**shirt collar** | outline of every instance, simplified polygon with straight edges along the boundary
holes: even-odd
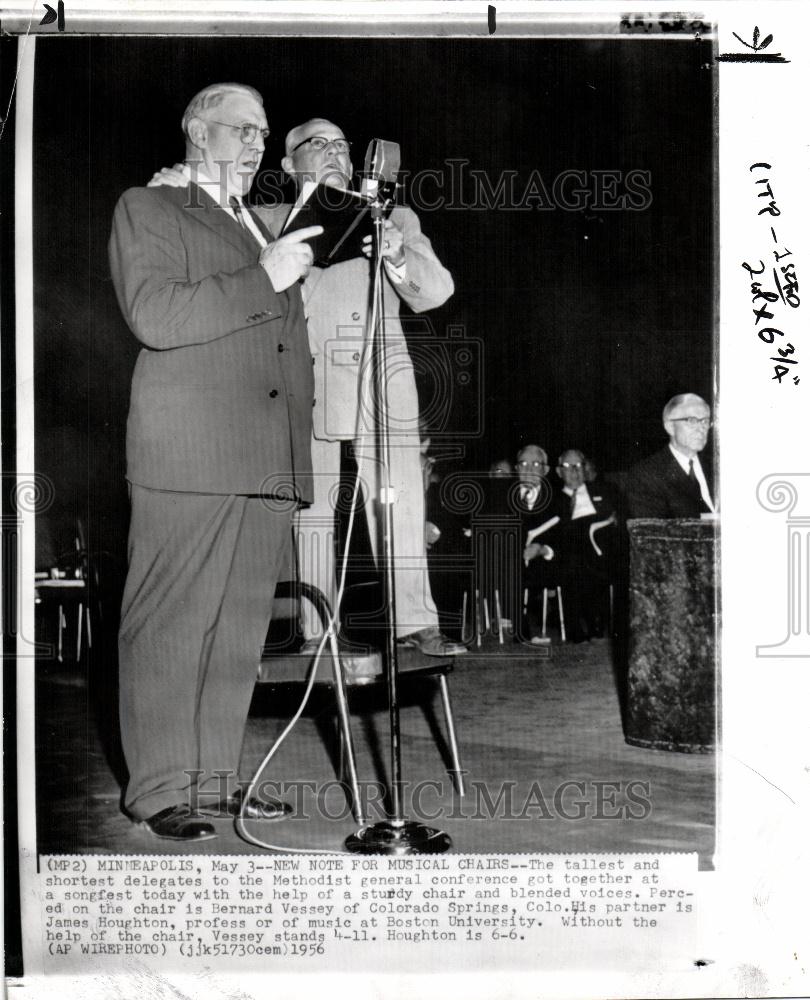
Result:
[[[698,454],[691,459],[676,449],[670,444],[669,447],[670,451],[684,472],[688,474],[690,461],[692,462],[695,469],[702,468],[700,462]]]
[[[194,169],[187,163],[183,165],[182,172],[188,179],[196,184],[219,206],[227,209],[230,198],[235,197],[239,203],[243,204],[243,194],[230,194],[218,180],[212,180],[206,171],[202,161],[194,161]],[[224,197],[224,204],[220,199]]]

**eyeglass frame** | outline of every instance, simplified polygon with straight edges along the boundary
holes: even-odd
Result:
[[[688,417],[676,418],[669,418],[667,419],[673,422],[687,422],[691,427],[695,427],[699,426],[703,428],[710,429],[713,425],[714,421],[711,417],[699,418],[692,416],[686,416]]]
[[[324,136],[314,135],[303,140],[299,143],[291,150],[291,154],[295,152],[304,145],[318,139],[324,140],[323,146],[315,147],[317,151],[323,150],[329,145],[335,145],[337,152],[347,154],[351,151],[352,142],[344,138],[340,138],[329,139]],[[345,143],[347,148],[342,150],[336,145],[339,143]]]
[[[520,460],[516,462],[516,467],[527,466],[531,466],[540,468],[544,467],[548,468],[549,466],[547,461],[543,462],[536,460],[530,462],[527,460]]]
[[[572,463],[564,462],[559,463],[559,468],[568,469],[583,469],[586,463],[582,462]]]
[[[270,132],[269,128],[262,128],[255,124],[250,123],[238,124],[224,122],[213,119],[205,119],[205,121],[223,126],[240,130],[240,140],[243,145],[248,145],[255,141],[260,134],[264,142],[270,137]],[[245,130],[251,130],[253,134],[246,138],[244,137]]]

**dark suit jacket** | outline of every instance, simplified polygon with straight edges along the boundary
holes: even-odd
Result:
[[[124,193],[116,206],[109,249],[112,276],[121,310],[134,335],[143,343],[133,376],[127,432],[127,477],[131,482],[154,489],[220,494],[290,493],[292,483],[300,499],[311,500],[310,438],[313,401],[312,364],[298,285],[278,295],[258,261],[259,248],[254,238],[193,184],[186,188],[133,188]]]
[[[597,481],[585,484],[594,510],[594,514],[572,518],[571,498],[560,486],[555,492],[549,510],[549,516],[559,516],[559,523],[537,540],[551,546],[555,553],[554,562],[558,562],[557,572],[566,575],[592,572],[612,576],[616,573],[618,558],[618,531],[615,524],[603,525],[595,529],[591,538],[591,527],[609,519],[618,513],[618,495],[610,485],[604,482]]]
[[[628,473],[626,479],[626,498],[630,518],[699,518],[702,513],[709,512],[700,495],[667,446],[636,465]],[[701,455],[701,464],[714,500],[715,496],[710,468]]]

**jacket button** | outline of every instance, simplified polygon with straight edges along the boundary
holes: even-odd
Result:
[[[282,354],[285,350],[285,346],[283,344],[279,344],[278,347],[278,352]]]
[[[352,318],[355,322],[356,321],[360,319],[360,315],[359,312],[353,312],[352,314]]]
[[[359,352],[355,352],[352,356],[353,361],[358,362],[359,362],[360,358],[360,356]]]
[[[277,398],[278,394],[278,390],[274,389],[273,388],[268,394],[271,399]]]
[[[313,409],[316,405],[317,401],[316,399],[313,399],[312,403]]]

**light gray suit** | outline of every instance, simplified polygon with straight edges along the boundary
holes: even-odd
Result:
[[[332,535],[335,488],[340,477],[340,440],[355,440],[367,497],[378,497],[380,486],[373,443],[373,417],[367,394],[362,393],[363,376],[368,380],[368,365],[362,363],[369,309],[370,265],[366,258],[357,258],[325,269],[313,268],[302,287],[315,379],[313,434],[314,504],[299,515],[299,554],[302,576],[333,597],[335,592]],[[395,206],[390,219],[404,232],[405,280],[396,283],[386,271],[384,290],[388,375],[389,420],[391,432],[391,482],[397,499],[394,508],[395,595],[398,635],[439,624],[429,585],[424,540],[424,496],[420,456],[419,405],[412,363],[400,320],[401,300],[417,313],[439,307],[454,291],[453,279],[438,259],[413,210]],[[255,209],[274,234],[279,234],[292,206],[284,205]],[[372,545],[379,540],[379,512],[377,502],[367,504]]]

